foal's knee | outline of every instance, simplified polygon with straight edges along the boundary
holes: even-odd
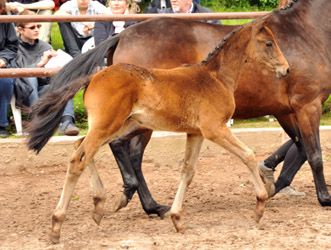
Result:
[[[249,149],[244,153],[243,160],[243,161],[250,169],[255,168],[257,167],[256,162],[256,160],[254,152],[250,149]]]

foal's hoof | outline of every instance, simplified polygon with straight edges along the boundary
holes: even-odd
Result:
[[[180,220],[180,216],[178,215],[171,215],[171,218],[175,227],[176,231],[179,233],[184,233],[186,231],[186,227],[184,225]]]
[[[99,225],[100,225],[100,223],[103,217],[104,216],[97,213],[93,212],[92,217],[96,224]]]
[[[258,223],[259,223],[262,217],[263,216],[255,211],[254,214],[255,215],[254,218],[257,224]]]
[[[118,201],[115,201],[113,209],[115,213],[116,212],[120,210],[120,209],[126,207],[128,203],[128,201],[127,197],[123,192],[117,200]]]
[[[53,232],[52,231],[49,235],[49,239],[53,242],[51,243],[58,244],[59,244],[60,239],[60,235],[57,234]]]

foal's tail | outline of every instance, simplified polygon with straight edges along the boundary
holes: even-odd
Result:
[[[39,153],[54,133],[61,120],[66,103],[76,95],[79,90],[87,88],[89,84],[91,76],[104,66],[104,60],[108,53],[114,52],[119,41],[119,36],[115,36],[105,41],[93,49],[76,57],[66,65],[51,79],[49,88],[36,103],[32,107],[31,121],[29,124],[27,129],[29,136],[27,144],[29,149]]]

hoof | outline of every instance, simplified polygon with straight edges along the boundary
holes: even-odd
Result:
[[[266,190],[268,194],[268,198],[270,198],[274,196],[275,194],[275,184],[269,181],[270,182],[268,182],[264,185]]]
[[[52,243],[57,244],[59,244],[60,238],[60,236],[52,232],[52,233],[49,234],[49,239],[50,239]]]
[[[120,210],[122,208],[126,207],[128,203],[128,201],[126,195],[123,193],[122,193],[115,203],[113,209],[114,212],[116,212]]]
[[[184,233],[186,230],[186,228],[180,220],[180,216],[176,215],[171,215],[171,219],[172,219],[174,225],[177,232],[178,233]]]
[[[167,211],[161,215],[160,214],[160,218],[162,218],[162,219],[170,217],[170,207],[168,211]]]
[[[262,215],[257,213],[258,212],[253,213],[255,214],[254,218],[257,224],[258,223],[259,223],[262,217]]]
[[[169,206],[163,206],[163,204],[159,210],[158,208],[159,213],[158,211],[158,216],[163,219],[164,218],[166,218],[170,216],[170,211],[171,207]]]
[[[100,225],[101,221],[103,217],[103,215],[98,214],[94,212],[92,215],[93,220],[94,220],[97,225]]]

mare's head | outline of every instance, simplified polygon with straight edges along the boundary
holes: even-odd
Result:
[[[276,77],[279,78],[287,76],[290,72],[288,63],[276,42],[273,34],[270,29],[262,24],[257,23],[253,23],[251,40],[250,40],[246,50],[246,55],[252,60],[253,60],[258,68],[258,65],[262,65],[267,68],[267,69],[276,73]]]

